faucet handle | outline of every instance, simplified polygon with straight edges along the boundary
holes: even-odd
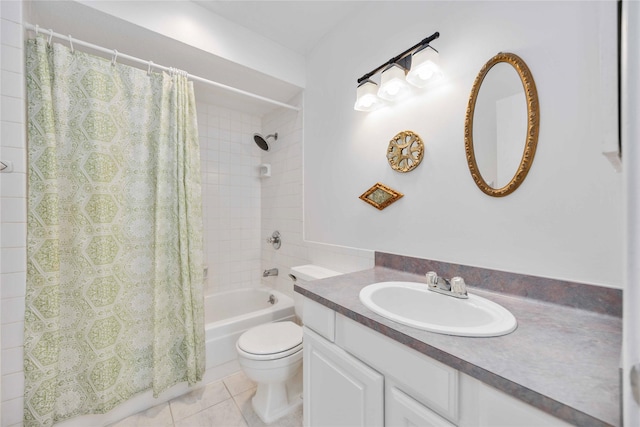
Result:
[[[430,286],[435,286],[437,285],[438,277],[437,273],[433,271],[428,271],[430,272],[427,272],[425,276],[426,276],[427,284]]]
[[[451,291],[456,294],[463,295],[467,295],[466,286],[464,279],[462,277],[456,276],[451,279]]]

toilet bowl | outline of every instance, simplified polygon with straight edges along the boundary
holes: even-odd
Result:
[[[281,417],[286,415],[302,404],[301,391],[301,385],[293,381],[302,366],[302,328],[291,321],[284,321],[256,326],[243,333],[236,343],[239,363],[248,378],[258,384],[256,393],[252,399],[252,403],[254,410],[264,423],[269,424]]]
[[[252,405],[255,412],[265,424],[270,424],[298,408],[302,403],[302,379],[301,370],[303,359],[303,334],[302,327],[290,321],[283,321],[260,325],[249,329],[241,335],[236,344],[236,348],[238,355],[238,361],[246,376],[257,384],[256,392],[252,399]],[[340,273],[312,265],[292,267],[290,277],[295,281],[307,281],[334,276]],[[301,298],[295,299],[295,311],[301,319]]]

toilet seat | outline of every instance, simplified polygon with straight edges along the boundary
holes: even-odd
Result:
[[[271,360],[286,357],[302,350],[302,328],[296,324],[290,321],[285,321],[266,324],[254,327],[250,329],[241,335],[236,345],[237,349],[243,356],[253,360]]]

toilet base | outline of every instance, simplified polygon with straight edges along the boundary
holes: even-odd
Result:
[[[284,383],[274,383],[270,384],[266,383],[258,384],[256,392],[252,399],[252,404],[254,411],[265,424],[270,424],[279,419],[293,412],[302,405],[302,390],[301,375],[297,375]]]

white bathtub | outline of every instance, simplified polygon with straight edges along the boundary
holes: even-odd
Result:
[[[282,293],[266,287],[232,290],[206,296],[204,301],[207,369],[206,382],[217,380],[228,373],[239,369],[235,344],[240,335],[251,327],[270,322],[294,319],[294,306],[293,299]],[[269,301],[271,294],[275,300],[272,305]]]

